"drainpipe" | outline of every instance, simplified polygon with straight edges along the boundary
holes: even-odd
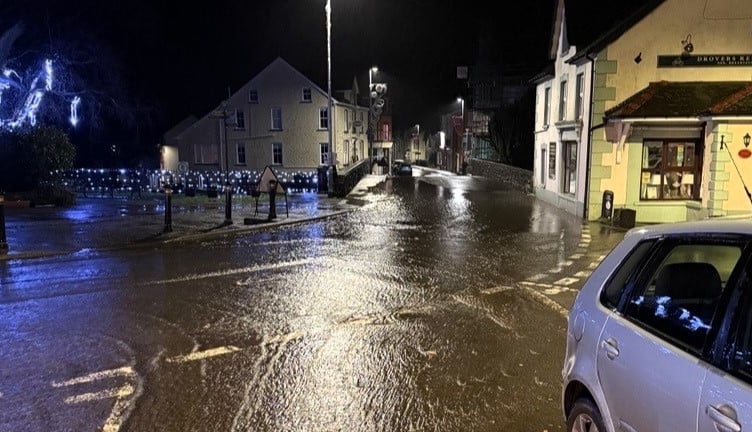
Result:
[[[585,56],[591,63],[591,70],[590,103],[591,107],[589,111],[590,119],[588,126],[588,130],[586,138],[586,153],[587,161],[586,165],[585,188],[583,215],[585,221],[589,221],[589,192],[590,174],[592,161],[591,148],[593,131],[595,128],[591,127],[590,122],[593,118],[594,92],[595,84],[594,80],[595,76],[595,58],[589,53]]]

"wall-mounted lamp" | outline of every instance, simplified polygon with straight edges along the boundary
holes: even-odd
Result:
[[[750,144],[750,142],[752,138],[749,133],[746,133],[743,138],[743,143],[746,149]]]
[[[680,42],[682,43],[683,51],[682,55],[690,55],[694,50],[694,48],[692,42],[692,36],[691,34],[687,34],[686,38]]]

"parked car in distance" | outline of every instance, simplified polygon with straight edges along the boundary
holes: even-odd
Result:
[[[393,162],[392,175],[399,176],[412,176],[412,165],[403,160],[399,159]]]
[[[591,274],[578,294],[569,313],[563,369],[562,405],[568,431],[696,431],[707,432],[752,430],[752,221],[708,220],[632,228]]]

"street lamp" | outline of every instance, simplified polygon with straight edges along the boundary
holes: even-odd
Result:
[[[373,155],[373,150],[372,143],[375,139],[375,125],[372,120],[375,115],[373,111],[373,91],[372,87],[373,83],[373,75],[378,72],[378,66],[372,66],[369,70],[369,84],[368,88],[369,100],[369,109],[368,128],[369,132],[368,136],[369,142],[369,163]]]
[[[332,195],[334,187],[334,173],[332,172],[333,158],[333,151],[332,132],[334,121],[334,114],[332,108],[331,77],[331,0],[327,0],[325,8],[327,23],[327,65],[328,87],[328,113],[329,117],[328,132],[328,151],[327,190],[329,195]]]
[[[461,116],[463,119],[463,127],[464,125],[464,99],[460,97],[458,97],[457,100],[457,102],[461,103]]]

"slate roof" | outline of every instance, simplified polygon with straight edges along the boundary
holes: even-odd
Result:
[[[606,111],[605,119],[657,117],[661,118],[679,118],[709,116],[739,116],[752,115],[752,81],[706,82],[673,82],[662,81],[651,83],[646,87],[616,106]]]

